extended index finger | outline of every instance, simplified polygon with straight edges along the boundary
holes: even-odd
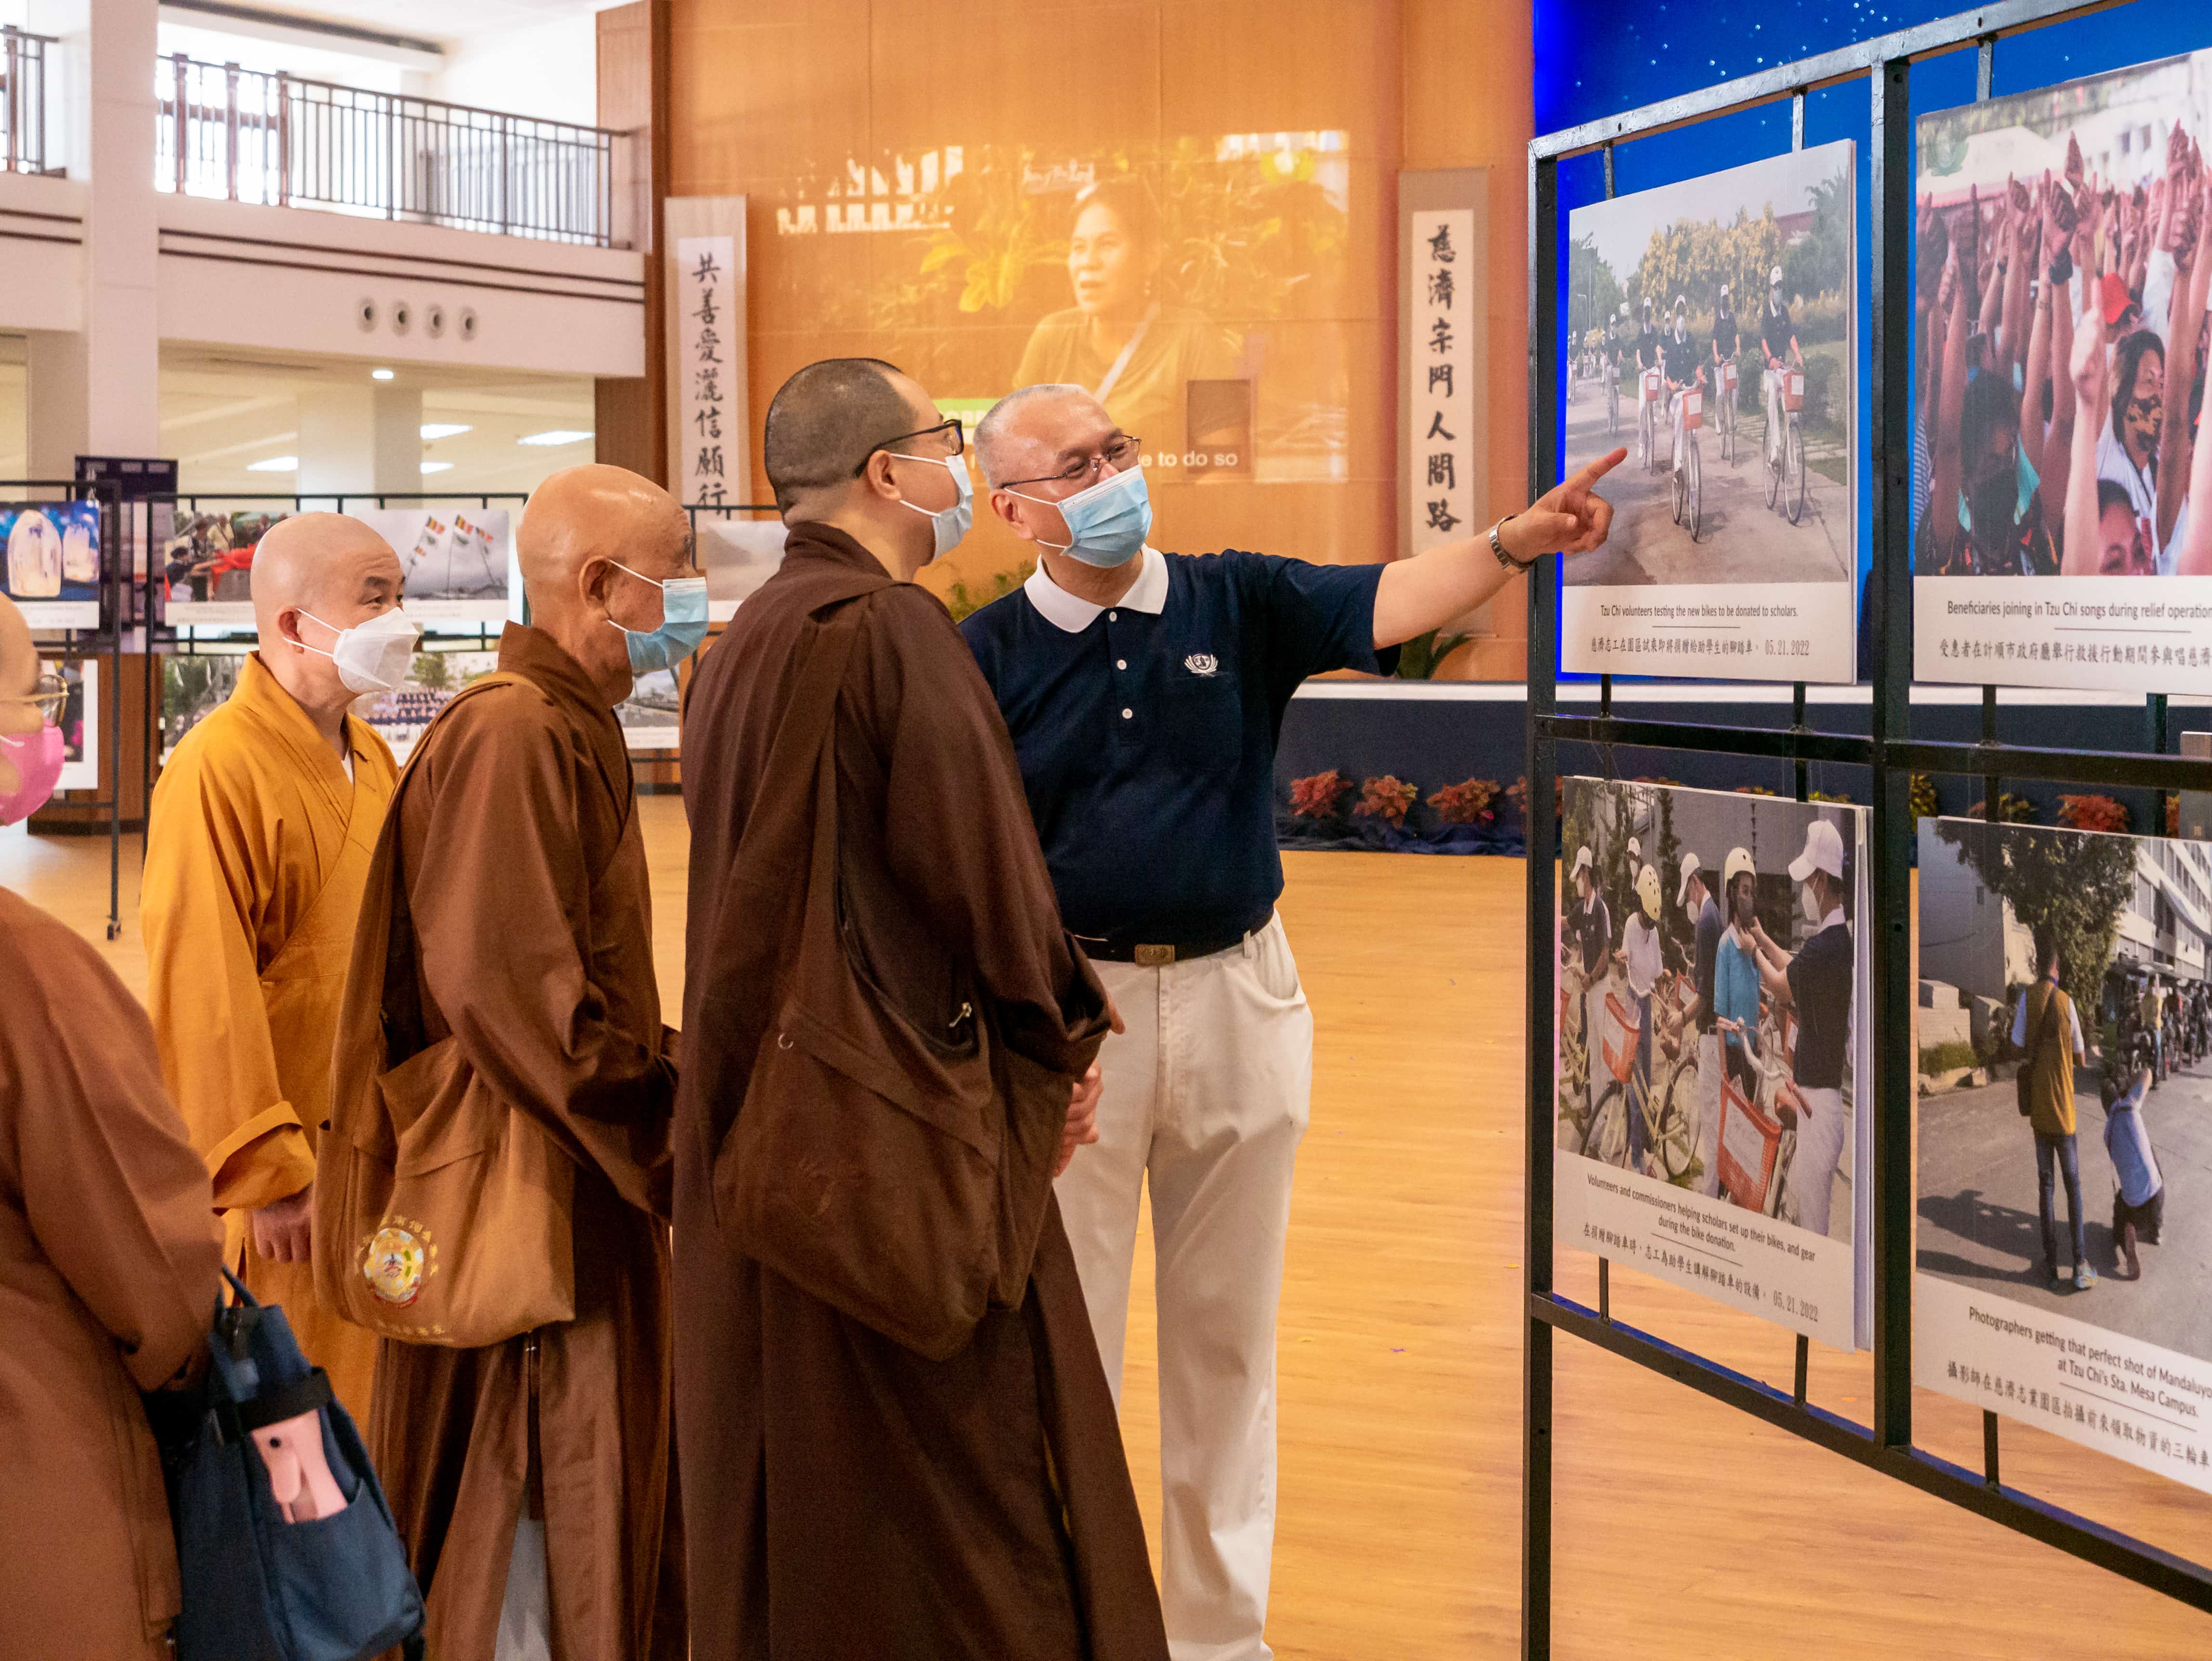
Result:
[[[1626,458],[1627,451],[1624,446],[1583,465],[1565,483],[1570,490],[1587,489],[1602,478]]]

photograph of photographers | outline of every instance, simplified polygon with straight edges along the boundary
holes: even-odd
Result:
[[[2212,126],[2212,52],[2200,52],[1923,117],[1918,125],[1915,399],[1911,494],[1916,587],[1916,672],[1921,679],[2182,691],[2212,691],[2212,453],[2197,441],[2205,383],[2207,289],[2212,284],[2212,178],[2202,147]],[[2153,589],[2122,579],[2166,578]]]
[[[2212,1306],[2201,1294],[2212,1250],[2212,1213],[2193,1202],[2212,1187],[2212,843],[1960,819],[1920,821],[1918,1267],[1922,1272],[2212,1361]]]
[[[1856,1097],[1871,1061],[1858,1013],[1868,998],[1863,811],[1845,805],[1571,778],[1565,785],[1556,1091],[1556,1198],[1563,1240],[1634,1259],[1715,1296],[1746,1289],[1739,1302],[1845,1348],[1853,1343],[1854,1244],[1866,1234],[1864,1127]]]
[[[1577,208],[1571,214],[1563,465],[1565,473],[1622,444],[1631,458],[1609,480],[1617,514],[1607,546],[1566,568],[1563,587],[1562,667],[1569,671],[1838,681],[1852,679],[1856,525],[1854,464],[1856,349],[1854,145],[1844,141]]]

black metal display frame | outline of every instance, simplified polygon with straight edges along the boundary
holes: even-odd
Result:
[[[234,653],[241,648],[216,642],[253,635],[252,624],[170,624],[155,599],[155,587],[164,580],[160,552],[152,536],[154,508],[165,505],[176,513],[198,513],[203,503],[229,508],[259,507],[293,513],[474,502],[485,509],[499,505],[519,509],[527,502],[527,493],[492,491],[299,493],[201,491],[156,491],[132,499],[128,507],[146,515],[141,532],[147,551],[140,615],[147,620],[143,678],[149,733],[143,759],[143,781],[149,809],[153,786],[160,769],[164,728],[159,658],[173,655],[196,656]],[[474,640],[483,650],[496,650],[496,630],[481,623],[474,627],[445,624],[424,626],[424,640],[453,648]]]
[[[1949,773],[1985,778],[1987,812],[1997,812],[1999,776],[2174,791],[2212,789],[2212,763],[2158,753],[2095,752],[1999,743],[1994,687],[1984,689],[1984,739],[1978,744],[1917,741],[1911,733],[1912,527],[1908,521],[1915,210],[1910,72],[1914,63],[1961,50],[1978,51],[1978,97],[1990,96],[1996,44],[2008,35],[2116,8],[2126,0],[2004,0],[1996,3],[1533,140],[1528,148],[1529,492],[1532,499],[1558,481],[1559,162],[1601,152],[1612,195],[1612,145],[1788,99],[1793,104],[1792,147],[1803,147],[1806,94],[1863,79],[1870,88],[1872,574],[1867,598],[1873,678],[1870,737],[1817,733],[1807,727],[1802,684],[1793,725],[1779,731],[1618,717],[1606,677],[1596,716],[1563,716],[1557,709],[1559,592],[1553,580],[1528,584],[1526,1152],[1522,1604],[1523,1657],[1550,1655],[1553,1573],[1553,1340],[1559,1332],[1585,1341],[1846,1457],[2192,1606],[2212,1612],[2212,1570],[2002,1482],[1997,1415],[1984,1413],[1984,1469],[1978,1473],[1914,1445],[1911,1346],[1915,974],[1911,938],[1911,773]],[[1794,1391],[1784,1391],[1613,1319],[1604,1257],[1595,1311],[1554,1289],[1554,1042],[1558,745],[1562,741],[1721,753],[1795,762],[1802,799],[1807,762],[1843,762],[1872,769],[1874,1101],[1874,1416],[1867,1427],[1807,1402],[1807,1340],[1797,1337]],[[2148,699],[2146,740],[2162,751],[2166,741],[2166,697]]]
[[[119,901],[122,786],[121,721],[122,659],[131,619],[127,603],[133,579],[125,569],[119,488],[110,481],[27,479],[0,481],[0,498],[22,502],[92,500],[100,504],[101,575],[99,623],[94,629],[66,628],[48,631],[64,634],[61,660],[106,659],[105,686],[99,694],[108,785],[105,794],[88,801],[57,801],[58,808],[90,808],[106,812],[110,858],[110,902],[106,938],[117,940],[122,928]],[[53,659],[52,642],[40,642],[37,647],[41,659]]]

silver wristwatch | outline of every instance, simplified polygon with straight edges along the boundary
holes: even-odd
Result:
[[[1536,560],[1523,562],[1516,559],[1505,551],[1500,533],[1504,526],[1517,514],[1508,514],[1495,523],[1490,529],[1488,535],[1491,550],[1501,566],[1511,572],[1525,573],[1532,568]]]

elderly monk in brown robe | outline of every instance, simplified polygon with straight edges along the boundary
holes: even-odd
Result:
[[[697,1661],[1164,1661],[1166,1639],[1114,1412],[1044,1159],[1007,1204],[1029,1220],[1036,1245],[1019,1308],[990,1308],[963,1348],[930,1360],[811,1295],[736,1248],[718,1224],[710,1180],[719,1135],[735,1118],[775,993],[729,972],[735,949],[753,930],[780,928],[779,960],[790,961],[799,931],[776,916],[718,915],[751,804],[813,782],[769,775],[769,748],[818,618],[848,602],[863,612],[833,718],[842,883],[851,955],[913,1019],[962,1020],[969,995],[986,1001],[998,1040],[1036,1064],[1054,1096],[991,1105],[1012,1123],[1018,1111],[1068,1115],[1062,1165],[1096,1113],[1095,1055],[1109,1019],[1099,983],[1062,928],[1003,721],[945,609],[909,578],[965,528],[960,435],[913,380],[876,360],[841,359],[802,368],[778,392],[767,417],[763,459],[790,532],[783,566],[744,606],[695,677],[687,718],[684,790],[692,827],[685,1023],[690,1036],[677,1141],[678,1381],[694,1646]]]
[[[672,1470],[667,1137],[677,1073],[653,969],[647,872],[627,747],[614,711],[633,685],[627,631],[652,632],[664,621],[658,582],[691,575],[690,526],[665,491],[624,469],[589,465],[555,473],[529,502],[517,542],[533,624],[506,627],[495,684],[459,697],[420,740],[400,783],[368,891],[405,910],[427,1039],[455,1038],[463,1062],[499,1098],[532,1116],[573,1167],[574,1318],[480,1348],[382,1339],[368,1444],[426,1598],[428,1652],[465,1661],[511,1652],[594,1661],[683,1655],[681,1549]],[[349,978],[343,1031],[379,1021],[386,993],[382,959]],[[339,1078],[340,1114],[354,1112],[356,1082]],[[396,858],[404,895],[395,894],[387,868]]]
[[[149,961],[149,1001],[166,1080],[212,1177],[216,1207],[226,1214],[226,1257],[259,1300],[281,1305],[301,1347],[357,1421],[367,1418],[374,1362],[374,1336],[316,1303],[310,1265],[310,1214],[321,1127],[328,1116],[332,1047],[352,937],[371,855],[397,774],[384,739],[350,712],[379,657],[404,660],[415,631],[390,618],[402,600],[398,557],[375,531],[353,519],[319,512],[283,520],[262,540],[251,577],[258,638],[230,697],[185,736],[165,767],[152,800],[142,894],[142,923]],[[356,649],[362,628],[378,618],[394,649]]]
[[[156,1450],[137,1395],[179,1377],[200,1358],[216,1297],[218,1245],[207,1174],[163,1088],[152,1034],[142,1011],[90,946],[58,921],[0,888],[0,1656],[58,1661],[160,1661],[180,1603],[176,1556]],[[46,713],[33,693],[40,666],[29,633],[14,604],[0,597],[0,740],[35,733]],[[9,744],[0,742],[0,800],[15,796],[21,783]]]

